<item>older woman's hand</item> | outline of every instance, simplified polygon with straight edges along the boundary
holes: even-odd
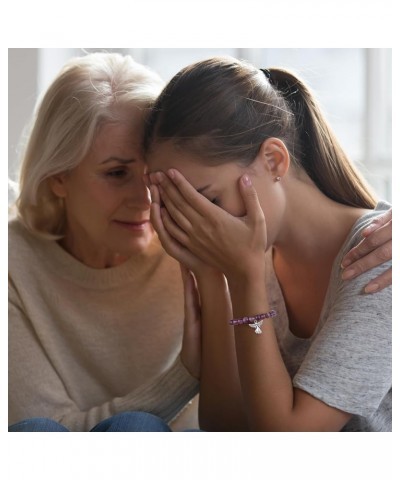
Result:
[[[181,271],[184,289],[184,328],[181,353],[180,355],[182,363],[193,377],[200,379],[201,369],[201,309],[198,289],[193,275],[186,267],[181,265]]]
[[[373,220],[370,225],[365,228],[362,233],[364,237],[359,244],[347,253],[344,257],[342,263],[343,270],[342,277],[345,280],[352,279],[376,266],[386,262],[392,258],[392,209],[391,209]],[[388,268],[385,272],[374,279],[365,287],[365,293],[371,293],[378,292],[392,283],[392,268]]]

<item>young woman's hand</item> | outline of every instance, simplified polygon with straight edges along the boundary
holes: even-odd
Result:
[[[184,289],[184,328],[181,353],[181,361],[191,375],[200,380],[201,366],[201,311],[198,290],[193,275],[185,266],[181,265],[181,271]]]
[[[342,262],[342,266],[344,269],[342,273],[342,278],[346,280],[354,278],[380,264],[384,263],[392,258],[392,208],[386,212],[373,220],[362,232],[363,238],[360,243],[345,255]],[[392,268],[390,268],[382,274],[370,282],[365,288],[365,293],[371,293],[378,292],[392,283]]]
[[[211,268],[186,248],[176,239],[178,227],[171,218],[166,209],[162,207],[158,187],[154,185],[149,185],[152,200],[150,217],[152,225],[157,233],[161,243],[166,252],[187,268],[199,276],[205,270]],[[175,238],[173,235],[175,231]]]
[[[240,179],[239,187],[246,209],[246,215],[242,217],[234,217],[219,207],[213,204],[198,192],[194,188],[177,170],[169,170],[167,176],[161,172],[151,174],[152,182],[156,182],[160,192],[161,198],[166,208],[164,223],[166,229],[171,237],[188,251],[192,252],[195,256],[229,276],[231,274],[244,274],[258,269],[260,265],[264,265],[264,257],[267,246],[267,233],[264,215],[259,203],[256,191],[252,185],[249,177],[245,175]]]

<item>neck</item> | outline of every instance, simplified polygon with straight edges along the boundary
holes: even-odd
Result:
[[[76,241],[72,233],[67,233],[65,237],[60,240],[60,245],[69,253],[79,261],[89,267],[97,269],[111,268],[120,265],[129,259],[129,257],[114,252],[110,252],[105,248],[94,248],[91,244],[89,248],[85,246],[85,243],[80,241]]]
[[[274,244],[274,253],[284,264],[300,267],[309,268],[313,266],[323,265],[327,263],[331,265],[339,251],[355,221],[366,211],[362,209],[351,207],[335,202],[324,195],[314,184],[293,179],[287,189],[287,206],[278,236]]]
[[[308,338],[312,335],[319,320],[329,283],[333,264],[355,221],[363,214],[364,210],[343,205],[333,201],[324,195],[311,183],[294,180],[285,187],[286,203],[287,207],[283,216],[279,233],[274,244],[273,257],[274,270],[282,291],[286,306],[290,329],[294,335],[304,338]]]

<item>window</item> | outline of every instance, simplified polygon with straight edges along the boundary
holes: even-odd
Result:
[[[124,49],[9,49],[9,175],[12,180],[16,180],[18,168],[18,141],[33,109],[36,98],[48,85],[68,58],[97,50],[108,51],[118,51],[124,54],[131,54],[136,61],[147,65],[157,71],[166,82],[182,67],[196,61],[217,55],[229,55],[249,61],[259,67],[280,66],[292,69],[299,73],[313,89],[328,119],[345,150],[364,174],[381,199],[391,200],[391,49],[385,49],[251,49],[245,48],[203,49],[199,48],[175,49],[170,48]]]

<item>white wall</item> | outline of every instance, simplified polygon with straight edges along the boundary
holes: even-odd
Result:
[[[8,142],[9,164],[9,175],[13,178],[17,167],[17,155],[19,142],[24,127],[30,119],[36,100],[38,92],[38,79],[39,53],[38,49],[9,49],[9,74],[8,79],[9,87],[8,92],[9,96],[8,121]]]
[[[195,48],[186,48],[77,49],[9,49],[9,177],[15,180],[18,167],[19,140],[32,112],[37,96],[44,91],[68,58],[96,50],[119,51],[124,54],[130,53],[136,61],[143,63],[154,69],[167,81],[182,67],[192,62],[216,55],[230,55],[247,60],[259,67],[278,66],[295,69],[314,90],[334,130],[346,151],[363,172],[380,197],[391,202],[391,49],[303,49]]]

